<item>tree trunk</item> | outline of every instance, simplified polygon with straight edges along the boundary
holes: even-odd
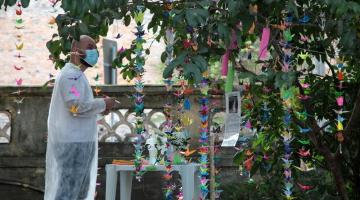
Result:
[[[337,190],[340,194],[343,200],[349,200],[349,198],[345,187],[345,183],[342,172],[341,167],[341,160],[331,152],[329,148],[321,143],[318,137],[316,137],[316,133],[320,133],[320,128],[318,127],[316,121],[315,124],[313,122],[312,126],[312,130],[314,130],[309,133],[309,137],[312,142],[317,150],[318,151],[324,156],[328,167],[333,175],[335,183],[336,183]]]
[[[331,152],[331,151],[327,145],[322,143],[321,137],[318,137],[322,131],[319,126],[315,118],[312,118],[312,120],[308,120],[305,124],[296,119],[296,123],[303,127],[306,127],[306,124],[309,124],[312,130],[309,133],[309,138],[314,145],[317,151],[324,156],[328,167],[333,175],[337,190],[340,194],[343,200],[349,200],[349,197],[345,187],[344,177],[342,173],[341,164],[341,158],[336,154]],[[352,121],[357,119],[357,117],[360,117],[360,89],[359,89],[356,101],[354,104],[354,108],[348,124],[346,127],[346,130],[349,126],[349,124],[353,124]],[[312,106],[305,102],[304,105],[307,111],[314,116],[315,111],[314,111]],[[297,81],[297,85],[299,89],[301,94],[305,94],[299,82]],[[354,112],[357,112],[356,115],[354,118]]]

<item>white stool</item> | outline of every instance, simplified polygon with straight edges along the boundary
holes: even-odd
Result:
[[[106,170],[106,200],[115,200],[116,196],[117,172],[120,172],[120,200],[131,200],[132,181],[133,179],[131,172],[135,171],[134,165],[119,165],[109,164],[105,166]],[[199,195],[199,189],[200,183],[199,170],[200,164],[192,164],[180,165],[172,165],[172,171],[178,171],[181,177],[182,185],[184,200],[197,200]],[[154,167],[153,171],[166,171],[165,165],[145,165],[144,168],[149,167]]]

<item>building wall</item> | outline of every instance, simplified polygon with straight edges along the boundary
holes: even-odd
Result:
[[[51,93],[51,88],[43,89],[40,87],[25,87],[21,88],[13,87],[0,87],[0,112],[8,112],[11,116],[11,132],[10,143],[4,143],[0,144],[0,195],[2,200],[21,199],[42,199],[42,192],[44,188],[44,181],[47,126],[47,119]],[[133,154],[134,150],[131,144],[124,140],[117,143],[99,142],[99,159],[99,181],[101,185],[97,190],[99,195],[98,199],[104,199],[105,183],[105,172],[104,167],[114,159],[133,159]],[[163,189],[162,173],[158,172],[150,172],[145,175],[142,182],[133,181],[133,194],[132,199],[150,200],[152,199],[156,200],[163,199]],[[163,86],[147,86],[145,89],[145,108],[150,108],[160,112],[163,108],[164,102],[173,102],[172,94],[166,98],[167,94]],[[128,109],[133,107],[133,103],[129,96],[133,90],[132,87],[122,86],[106,86],[101,88],[106,95],[116,97],[122,104],[124,109]],[[222,178],[221,182],[227,182],[238,178],[231,163],[233,153],[233,149],[223,149],[221,154]],[[195,148],[197,143],[198,110],[196,94],[190,97],[193,105],[191,115],[195,122],[189,128],[192,139],[191,140],[192,147]],[[10,93],[20,90],[24,91],[20,94],[24,99],[22,104],[17,104],[14,100],[18,96]],[[111,134],[114,134],[114,130],[109,130],[107,137],[111,137]],[[20,114],[18,114],[18,108],[20,108]]]

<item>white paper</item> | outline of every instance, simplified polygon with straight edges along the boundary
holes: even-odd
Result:
[[[226,97],[226,111],[225,128],[224,139],[221,146],[235,146],[238,140],[240,132],[241,118],[241,103],[240,92],[239,91],[235,92],[227,93],[225,99]]]

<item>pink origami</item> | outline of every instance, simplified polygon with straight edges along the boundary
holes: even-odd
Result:
[[[16,82],[17,86],[21,86],[23,81],[23,79],[21,78],[17,79],[16,78]]]
[[[252,127],[251,122],[248,120],[245,125],[246,128],[251,129]]]
[[[343,96],[338,97],[336,99],[338,107],[339,106],[343,106],[343,102],[344,100]]]
[[[70,94],[71,92],[74,96],[79,97],[80,97],[80,93],[78,91],[75,86],[72,86],[70,90]]]
[[[230,52],[228,49],[223,56],[222,59],[222,65],[221,72],[222,76],[226,76],[228,73],[228,68],[229,56]]]
[[[259,59],[264,61],[267,56],[268,51],[267,50],[268,45],[270,37],[270,28],[263,28],[261,41],[260,42],[259,55]]]

